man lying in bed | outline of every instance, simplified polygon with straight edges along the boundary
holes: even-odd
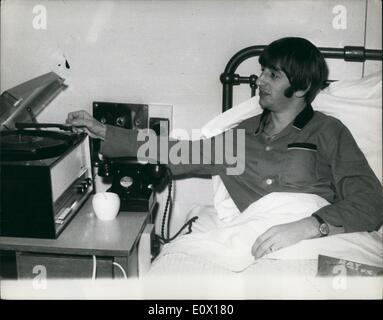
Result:
[[[262,114],[246,120],[230,132],[235,134],[244,133],[244,170],[239,174],[226,174],[231,164],[216,160],[213,154],[203,154],[201,141],[169,141],[166,153],[176,144],[181,144],[180,150],[189,150],[188,159],[192,159],[192,153],[196,151],[200,153],[199,164],[190,162],[175,164],[170,161],[168,165],[174,175],[195,174],[203,174],[220,175],[227,190],[240,211],[243,212],[251,203],[272,192],[295,192],[317,194],[331,203],[315,212],[312,216],[290,223],[274,226],[258,237],[252,248],[252,254],[258,258],[268,253],[294,244],[302,240],[346,232],[369,231],[377,230],[383,222],[382,201],[382,187],[348,129],[338,120],[312,109],[311,103],[327,79],[328,73],[327,65],[320,51],[310,42],[301,38],[285,38],[272,42],[258,58],[263,70],[257,81],[259,89],[259,103],[263,110]],[[135,156],[144,142],[137,138],[138,131],[118,128],[101,124],[84,111],[69,112],[67,122],[74,125],[85,126],[88,133],[93,137],[103,139],[101,152],[107,157]],[[212,151],[219,138],[233,143],[238,151],[240,143],[226,132],[211,139]],[[203,164],[202,158],[212,160],[212,164]]]

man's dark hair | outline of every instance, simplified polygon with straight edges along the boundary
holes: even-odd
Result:
[[[295,37],[288,37],[274,41],[264,49],[259,58],[259,63],[264,67],[283,71],[289,80],[291,85],[285,92],[285,97],[291,97],[295,91],[309,89],[305,95],[305,99],[306,103],[311,103],[319,91],[324,86],[328,76],[328,68],[325,60],[322,54],[315,45],[306,39]]]

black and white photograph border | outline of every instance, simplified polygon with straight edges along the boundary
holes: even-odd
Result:
[[[259,63],[261,53],[273,41],[287,37],[297,37],[309,40],[322,52],[328,66],[328,83],[311,103],[313,110],[339,119],[348,129],[366,158],[372,175],[382,184],[382,0],[152,0],[2,0],[1,4],[0,107],[1,132],[0,175],[0,298],[6,300],[176,300],[222,300],[228,303],[189,305],[180,310],[164,302],[145,306],[146,315],[170,315],[176,317],[207,314],[234,316],[238,311],[228,300],[381,300],[383,289],[383,227],[372,230],[354,228],[340,231],[328,221],[314,219],[310,214],[330,204],[325,199],[313,194],[292,195],[285,189],[271,189],[281,178],[265,166],[263,190],[272,191],[246,208],[239,207],[233,192],[229,194],[224,180],[208,171],[175,178],[177,171],[164,174],[166,180],[157,183],[156,171],[147,171],[135,162],[122,169],[120,161],[106,162],[98,153],[112,137],[118,137],[119,132],[110,129],[97,145],[97,133],[90,126],[75,124],[69,116],[80,110],[94,116],[101,129],[115,124],[128,130],[152,127],[157,135],[170,135],[174,140],[209,139],[218,132],[229,130],[247,119],[261,114],[270,94],[267,90],[268,73],[280,72],[286,75],[286,69],[275,70]],[[6,160],[6,137],[12,129],[26,131],[33,139],[43,123],[59,125],[62,150],[48,159]],[[287,247],[269,246],[257,260],[254,239],[276,224],[278,216],[285,225],[301,218],[329,229],[320,229],[314,239],[302,240]],[[120,193],[117,205],[110,195],[120,192],[115,183],[130,185],[140,179],[145,188],[137,202],[126,201]],[[307,162],[321,152],[315,144],[290,142],[286,150],[291,154],[306,153],[300,166],[304,172]],[[182,162],[184,145],[174,145],[175,162]],[[107,203],[98,215],[96,207],[96,194]],[[132,178],[121,175],[111,182],[110,173],[133,172]],[[303,125],[294,117],[293,130],[302,131]],[[266,212],[274,214],[274,220],[267,223],[262,220]],[[267,120],[257,129],[276,129]],[[105,104],[112,111],[106,115],[99,112]],[[110,219],[107,215],[114,205],[119,206]],[[288,209],[281,213],[280,205],[284,200]],[[31,129],[15,126],[25,121]],[[231,151],[229,159],[240,161]],[[43,135],[51,137],[49,126]],[[298,97],[302,87],[292,92]],[[277,137],[280,131],[275,131],[269,138]],[[251,230],[257,219],[261,222]]]

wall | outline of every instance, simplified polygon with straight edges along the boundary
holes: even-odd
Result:
[[[50,1],[7,1],[2,1],[1,16],[1,91],[43,73],[53,70],[65,78],[69,88],[52,102],[50,106],[39,116],[39,121],[64,121],[68,112],[81,108],[91,111],[92,101],[99,100],[121,102],[154,103],[166,103],[174,106],[174,128],[199,128],[210,119],[221,112],[221,85],[218,78],[230,57],[240,49],[255,44],[266,44],[277,38],[289,35],[307,37],[318,46],[339,47],[346,45],[365,45],[366,0],[344,0],[234,1],[230,0],[180,1],[85,1],[54,0]],[[174,216],[181,215],[195,204],[211,203],[212,195],[209,181],[198,179],[190,179],[177,183],[177,196]],[[363,65],[357,62],[346,65],[332,60],[332,78],[358,77],[362,75]],[[381,21],[378,10],[372,10],[378,1],[368,0],[372,4],[368,12],[369,20],[368,31],[369,43],[377,44],[375,39],[381,35],[375,25]],[[36,15],[32,9],[37,5],[43,5],[47,11],[47,28],[43,30],[34,30],[32,22]],[[334,28],[333,23],[338,14],[332,10],[340,5],[347,9],[347,24],[344,29]],[[258,69],[256,58],[242,65],[239,70],[245,74],[257,73]],[[249,95],[247,89],[241,88],[235,92],[235,103],[247,99]],[[69,63],[70,69],[65,67],[65,59]],[[175,224],[182,223],[176,219]]]
[[[367,0],[366,21],[366,26],[365,47],[372,49],[382,49],[382,0]],[[382,69],[382,61],[366,61],[364,69],[364,74],[368,74]]]

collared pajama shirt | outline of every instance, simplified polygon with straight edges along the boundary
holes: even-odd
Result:
[[[228,192],[240,211],[243,212],[251,203],[272,192],[289,192],[317,194],[331,203],[315,212],[331,225],[344,227],[346,232],[369,231],[377,230],[383,222],[382,197],[382,186],[372,170],[349,130],[337,119],[312,109],[311,105],[307,105],[288,126],[275,136],[268,137],[263,130],[269,114],[268,110],[244,121],[235,128],[210,139],[212,154],[203,154],[203,141],[185,141],[169,140],[167,154],[176,144],[180,149],[189,150],[189,163],[167,163],[174,176],[207,174],[220,176]],[[105,140],[101,148],[101,153],[108,157],[136,156],[138,148],[144,143],[137,141],[137,131],[108,126]],[[215,145],[220,141],[230,141],[236,150],[240,150],[239,143],[243,143],[237,136],[244,137],[245,158],[238,155],[239,161],[244,161],[244,171],[240,174],[228,174],[228,169],[233,167],[233,163],[230,164],[214,156]],[[193,150],[201,155],[198,164],[191,164]],[[161,152],[157,149],[157,161]],[[240,130],[244,135],[239,135]]]

